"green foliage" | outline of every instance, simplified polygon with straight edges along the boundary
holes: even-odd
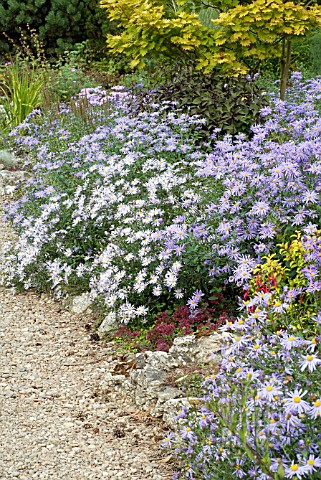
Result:
[[[321,11],[319,7],[315,7],[308,10],[304,6],[298,5],[292,2],[284,2],[280,0],[272,1],[257,0],[247,5],[239,5],[225,13],[222,13],[214,23],[220,27],[217,44],[225,47],[232,48],[242,62],[251,57],[260,60],[258,61],[279,56],[279,49],[280,39],[304,36],[313,26],[317,25],[320,20]]]
[[[99,8],[99,2],[95,0],[29,0],[25,1],[19,0],[3,0],[0,4],[0,32],[6,32],[15,42],[19,41],[20,29],[25,30],[28,24],[37,30],[40,38],[44,43],[46,52],[53,55],[62,54],[67,50],[72,50],[75,44],[90,38],[95,43],[103,43],[103,39],[109,27],[109,22],[106,16]],[[10,45],[3,34],[0,38],[0,52],[10,51]]]
[[[301,70],[306,77],[310,77],[315,76],[321,74],[321,29],[319,28],[313,31],[304,41],[298,44],[294,44],[294,48],[295,60],[296,68]]]
[[[114,53],[124,53],[132,58],[131,66],[145,66],[145,58],[151,57],[156,59],[163,56],[175,57],[179,54],[186,52],[186,56],[190,57],[204,42],[208,29],[202,25],[195,13],[190,13],[179,8],[175,9],[165,6],[163,2],[136,0],[129,2],[122,0],[105,0],[101,2],[101,6],[108,9],[109,18],[118,22],[123,29],[122,34],[113,36],[109,34],[107,37],[108,45]]]
[[[7,64],[2,70],[2,75],[0,79],[0,91],[3,95],[1,100],[4,112],[0,125],[3,132],[6,132],[18,125],[26,118],[30,112],[41,104],[43,87],[45,78],[44,73],[41,69],[36,70],[18,59],[12,64]]]
[[[174,73],[168,78],[165,85],[154,89],[151,94],[146,94],[147,98],[152,95],[154,101],[162,104],[165,101],[175,102],[179,108],[193,115],[199,115],[207,120],[203,130],[208,134],[217,129],[221,129],[219,134],[226,134],[249,133],[251,125],[260,120],[260,109],[267,105],[267,100],[255,81],[243,76],[236,78],[223,76],[217,69],[209,74],[204,73],[186,70],[179,73]]]
[[[310,60],[313,74],[320,75],[321,73],[321,31],[319,28],[319,30],[315,32],[311,39],[310,46]]]
[[[63,58],[60,58],[48,71],[49,77],[49,81],[46,88],[47,97],[52,100],[67,100],[79,93],[82,88],[96,87],[98,84],[92,76],[86,73],[84,69],[85,65],[80,54],[82,50],[83,44],[76,44],[75,49],[70,52],[66,52]]]

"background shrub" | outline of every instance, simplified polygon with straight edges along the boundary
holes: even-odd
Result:
[[[317,30],[319,31],[315,32],[311,39],[310,48],[310,58],[312,69],[312,70],[316,75],[320,75],[321,73],[321,30]]]
[[[27,24],[38,31],[40,40],[44,43],[45,49],[47,54],[55,55],[62,54],[67,50],[72,50],[75,44],[83,41],[89,39],[95,44],[99,44],[102,49],[105,36],[110,24],[104,11],[99,10],[99,0],[29,0],[25,1],[17,0],[3,0],[0,4],[0,32],[6,32],[14,42],[19,42],[20,33],[20,29],[26,30]],[[0,55],[10,51],[10,43],[4,35],[0,35]]]
[[[248,76],[228,78],[216,70],[209,74],[198,73],[192,66],[176,72],[172,70],[163,80],[164,84],[142,94],[142,107],[150,97],[154,102],[175,102],[176,106],[191,115],[199,115],[207,121],[202,130],[208,134],[219,128],[221,135],[228,134],[249,133],[252,124],[260,121],[260,110],[268,103],[266,97],[256,82]]]

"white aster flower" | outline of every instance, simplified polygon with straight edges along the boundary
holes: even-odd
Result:
[[[307,367],[310,373],[311,372],[315,370],[318,364],[319,365],[321,362],[320,358],[319,360],[315,355],[308,354],[308,355],[302,357],[302,361],[300,365],[301,369],[301,371],[304,371]]]
[[[160,296],[162,293],[162,287],[160,285],[156,285],[153,289],[153,294],[156,296]]]
[[[308,459],[307,460],[306,464],[303,468],[305,469],[306,473],[311,474],[318,469],[320,469],[321,467],[321,458],[319,457],[315,457],[315,455],[311,454],[310,454]]]
[[[302,398],[309,392],[305,391],[296,389],[292,392],[288,393],[288,397],[290,397],[285,400],[284,404],[285,410],[286,413],[290,413],[294,412],[299,414],[300,415],[306,412],[310,409],[310,405]]]
[[[319,399],[315,401],[309,411],[309,416],[314,419],[321,417],[321,398],[319,398]]]
[[[147,314],[148,312],[148,308],[144,306],[140,305],[142,306],[139,306],[136,310],[136,315],[138,316],[142,316]]]
[[[281,390],[279,385],[277,384],[272,380],[273,381],[266,382],[264,386],[264,387],[259,390],[258,391],[258,395],[262,398],[266,399],[270,402],[274,401],[274,397],[276,397],[282,395],[282,390]]]
[[[176,289],[175,292],[175,298],[179,299],[183,298],[184,295],[183,290],[184,289]]]

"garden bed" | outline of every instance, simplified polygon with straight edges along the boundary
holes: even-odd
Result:
[[[113,338],[140,352],[134,359],[133,371],[129,372],[125,361],[119,379],[142,406],[142,393],[154,381],[161,390],[151,392],[145,405],[163,416],[165,403],[181,396],[175,385],[168,385],[170,368],[160,366],[173,357],[176,346],[188,338],[205,335],[199,342],[224,334],[228,344],[219,346],[212,374],[208,374],[200,387],[199,406],[183,405],[177,419],[185,425],[176,435],[170,434],[164,442],[179,450],[187,478],[241,478],[246,476],[277,480],[285,478],[319,478],[321,459],[318,433],[320,417],[319,385],[321,224],[320,219],[321,161],[320,78],[302,82],[301,75],[295,72],[286,103],[271,96],[270,105],[260,109],[264,124],[251,126],[251,137],[241,134],[217,138],[214,133],[207,142],[199,142],[205,120],[181,112],[170,103],[163,105],[152,103],[138,109],[135,91],[117,87],[108,92],[99,87],[85,90],[68,105],[61,105],[54,111],[34,111],[10,133],[11,141],[29,151],[26,167],[33,175],[14,192],[15,198],[7,207],[7,218],[18,234],[18,242],[6,244],[3,250],[1,271],[5,285],[17,291],[27,290],[50,291],[58,298],[84,294],[103,320],[101,328],[113,332]],[[195,354],[187,350],[186,361]],[[146,353],[151,346],[160,351]]]

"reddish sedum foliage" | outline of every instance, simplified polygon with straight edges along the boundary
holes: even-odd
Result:
[[[179,336],[201,332],[206,334],[216,330],[225,323],[230,316],[224,312],[219,314],[218,308],[222,309],[222,303],[218,303],[218,306],[215,306],[216,300],[210,302],[212,306],[208,306],[198,309],[197,314],[192,316],[188,306],[178,306],[172,315],[167,311],[161,313],[157,316],[155,326],[148,331],[144,340],[138,339],[142,331],[135,331],[125,325],[120,326],[114,333],[113,336],[135,346],[138,350],[143,351],[147,349],[154,349],[167,352],[171,347],[175,338]]]
[[[130,330],[127,326],[123,325],[121,325],[114,333],[114,337],[120,338],[126,341],[133,339],[139,336],[140,335],[140,331],[134,331]]]
[[[157,317],[155,326],[147,333],[146,337],[157,350],[168,351],[172,345],[175,337],[182,335],[187,335],[195,333],[198,331],[207,332],[213,332],[226,322],[227,317],[227,313],[222,313],[219,318],[215,318],[216,308],[208,307],[200,308],[196,314],[192,316],[188,307],[186,306],[181,306],[176,309],[172,315],[167,312],[160,313]]]

